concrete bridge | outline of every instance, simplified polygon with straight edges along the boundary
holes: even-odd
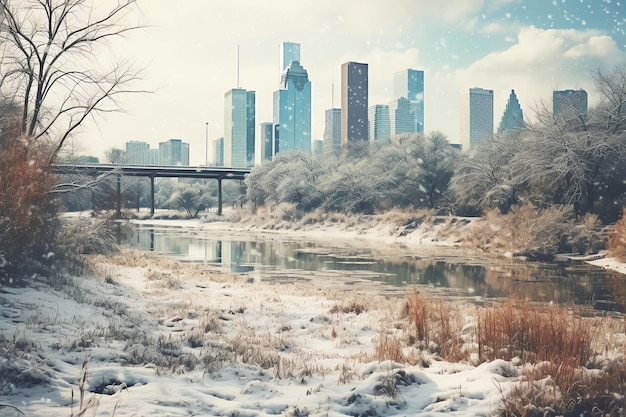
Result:
[[[154,215],[155,209],[155,189],[154,182],[155,178],[183,178],[216,179],[218,183],[218,215],[222,215],[222,180],[243,180],[250,172],[250,168],[236,168],[195,166],[156,166],[134,165],[96,164],[54,164],[53,171],[58,174],[65,174],[86,175],[94,177],[106,174],[111,175],[115,175],[117,179],[117,212],[118,218],[121,214],[121,176],[146,177],[150,178],[151,184],[151,215]]]

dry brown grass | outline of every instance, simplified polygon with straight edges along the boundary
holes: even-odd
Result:
[[[353,313],[357,315],[368,311],[369,307],[363,301],[356,299],[352,299],[348,300],[344,300],[342,304],[338,304],[332,307],[330,311],[331,314],[335,314],[342,313],[344,314]]]
[[[374,358],[379,361],[389,360],[400,363],[405,363],[406,358],[403,352],[404,343],[399,336],[390,333],[386,331],[380,333],[375,345]]]
[[[440,299],[427,299],[423,293],[415,290],[406,297],[402,310],[402,316],[408,318],[409,339],[410,343],[422,348],[428,348],[446,359],[458,359],[462,354],[463,340],[459,337],[462,326],[461,312],[450,304]]]
[[[11,138],[0,146],[0,266],[0,282],[7,276],[18,277],[49,270],[50,258],[46,255],[56,249],[52,246],[56,241],[56,234],[58,230],[57,207],[51,195],[51,191],[57,179],[51,172],[48,152],[37,147],[34,141],[27,138]]]
[[[608,319],[583,317],[561,306],[534,305],[524,301],[510,300],[505,303],[483,307],[451,305],[441,300],[432,300],[415,290],[406,297],[401,313],[407,323],[403,328],[408,332],[408,346],[404,345],[402,338],[388,328],[381,330],[375,346],[375,359],[413,362],[409,347],[440,354],[442,358],[453,362],[464,361],[474,364],[492,361],[496,359],[515,360],[523,364],[521,382],[511,382],[510,391],[503,389],[503,404],[499,412],[501,416],[585,415],[622,416],[626,408],[626,373],[624,348],[612,337],[618,324]],[[460,320],[464,313],[471,317],[469,326],[462,328]]]
[[[514,357],[520,357],[524,363],[536,363],[542,361],[549,361],[559,364],[574,360],[578,366],[584,366],[590,359],[593,353],[594,342],[597,332],[590,321],[572,313],[561,307],[552,306],[543,308],[536,307],[527,302],[519,302],[510,301],[503,305],[487,307],[478,312],[477,325],[477,338],[479,361],[489,361],[495,359],[509,360]]]
[[[623,210],[622,216],[609,230],[609,236],[607,244],[609,255],[618,259],[623,262],[626,262],[626,207]]]

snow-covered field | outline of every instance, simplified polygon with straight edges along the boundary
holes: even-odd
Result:
[[[53,288],[40,282],[28,288],[7,288],[0,292],[0,348],[3,352],[0,370],[0,408],[0,415],[17,415],[16,408],[28,416],[60,416],[81,415],[80,403],[82,395],[84,415],[121,416],[431,416],[443,413],[458,416],[485,416],[494,414],[520,374],[520,361],[509,362],[498,360],[477,366],[446,362],[431,353],[405,351],[407,357],[420,358],[411,364],[376,360],[375,349],[381,332],[403,332],[399,325],[403,293],[380,293],[378,284],[352,277],[344,282],[315,281],[281,285],[272,285],[221,272],[208,265],[184,264],[148,253],[124,252],[116,256],[92,258],[93,272],[69,280],[57,279]],[[472,329],[472,318],[468,316],[468,329]]]

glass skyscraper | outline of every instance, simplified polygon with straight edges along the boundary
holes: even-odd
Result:
[[[308,78],[308,73],[298,61],[291,61],[282,74],[280,89],[274,92],[274,107],[273,112],[274,134],[274,154],[293,150],[311,151],[311,83]]]
[[[493,90],[489,90],[480,88],[470,88],[468,92],[461,95],[460,112],[461,119],[460,134],[460,140],[463,150],[467,151],[479,143],[485,138],[493,135]]]
[[[394,98],[399,98],[403,97],[409,100],[409,104],[413,115],[413,126],[411,132],[424,132],[424,72],[419,70],[409,69],[394,73]]]
[[[265,160],[271,160],[273,155],[273,124],[270,122],[265,122],[260,124],[260,134],[259,153],[261,158],[261,162]]]
[[[556,117],[561,117],[566,119],[574,119],[578,117],[587,115],[588,107],[588,96],[586,91],[582,89],[578,90],[561,90],[553,91],[553,115]]]
[[[229,90],[225,94],[225,102],[224,143],[224,166],[229,167],[245,168],[254,166],[255,144],[255,92],[239,88]]]
[[[394,100],[389,106],[390,128],[390,135],[393,136],[403,133],[409,133],[416,132],[416,125],[415,119],[410,102],[407,98],[401,97]]]
[[[369,139],[372,140],[388,139],[391,135],[390,130],[390,119],[389,106],[387,105],[376,104],[369,107],[368,113],[369,125]]]
[[[214,162],[214,166],[219,167],[220,167],[224,166],[224,139],[225,138],[221,137],[220,138],[213,140],[213,150]]]
[[[341,144],[345,145],[349,142],[356,141],[369,140],[368,129],[368,64],[355,62],[350,62],[342,63],[341,72]]]
[[[511,90],[511,92],[499,125],[497,132],[501,133],[507,130],[518,129],[522,128],[524,126],[523,113],[521,107],[514,90]]]
[[[177,166],[178,165],[189,166],[189,144],[179,139],[169,139],[168,141],[159,143],[159,165]]]
[[[341,145],[341,108],[330,108],[325,111],[325,127],[323,137],[323,147],[324,153],[340,151]]]
[[[300,62],[300,44],[291,42],[283,42],[281,46],[281,74],[289,65],[293,61]]]

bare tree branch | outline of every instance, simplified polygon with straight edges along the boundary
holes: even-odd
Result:
[[[55,158],[67,140],[88,117],[115,111],[122,111],[117,95],[145,91],[131,87],[140,77],[140,71],[133,70],[133,65],[127,62],[112,62],[109,69],[97,69],[107,65],[100,52],[109,42],[141,27],[137,25],[127,25],[126,21],[131,12],[135,11],[137,0],[109,1],[109,8],[104,1],[86,0],[2,0],[0,4],[0,43],[4,44],[0,63],[0,88],[2,92],[12,92],[22,105],[22,134],[38,139],[49,138],[55,143],[51,159]]]

